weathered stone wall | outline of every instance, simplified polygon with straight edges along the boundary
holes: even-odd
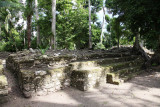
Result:
[[[2,63],[2,60],[0,60],[0,103],[3,103],[7,101],[8,93],[8,84],[6,76],[3,74],[4,70]]]
[[[104,51],[99,53],[92,51],[88,52],[91,54],[70,54],[72,53],[67,54],[47,53],[43,55],[39,52],[32,52],[25,50],[25,51],[12,54],[8,57],[6,63],[6,67],[18,77],[19,84],[20,88],[25,96],[26,97],[31,97],[37,95],[45,95],[62,89],[66,87],[71,86],[79,89],[85,91],[92,88],[97,87],[106,82],[106,75],[111,69],[107,67],[107,70],[104,66],[99,67],[99,65],[104,64],[114,63],[124,61],[128,61],[132,60],[136,57],[127,52],[112,53],[108,53]],[[124,65],[124,62],[122,66],[128,66],[128,63]],[[116,67],[110,67],[113,68],[121,68],[116,65]],[[87,61],[85,61],[89,59],[95,59],[93,60]]]
[[[38,53],[30,53],[29,51],[25,51],[25,52],[13,54],[10,55],[7,60],[6,63],[7,68],[11,70],[14,74],[15,73],[18,78],[18,80],[20,88],[25,96],[26,97],[31,97],[37,95],[45,95],[51,92],[55,92],[56,91],[64,88],[70,86],[70,67],[65,65],[73,59],[72,57],[65,55],[67,56],[62,56],[56,57],[52,56],[42,55]]]
[[[25,96],[26,97],[30,97],[36,95],[45,95],[55,91],[60,90],[66,87],[70,86],[70,78],[68,73],[66,72],[69,72],[69,68],[67,67],[63,67],[59,68],[55,68],[46,70],[39,70],[35,71],[30,69],[31,70],[23,70],[25,69],[20,70],[19,77],[18,75],[19,81],[19,82],[21,89]]]
[[[0,103],[3,103],[7,101],[8,89],[8,85],[6,77],[4,75],[0,75]]]
[[[90,89],[98,87],[104,84],[106,82],[105,78],[106,80],[106,71],[102,71],[104,70],[100,68],[91,68],[93,69],[85,70],[81,69],[75,70],[74,69],[71,75],[71,86],[83,91],[86,91]]]

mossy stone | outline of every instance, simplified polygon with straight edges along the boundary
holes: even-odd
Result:
[[[0,65],[0,75],[2,75],[4,71],[4,69],[3,65]]]
[[[115,74],[111,73],[107,73],[107,78],[106,76],[107,82],[108,83],[113,83],[113,79],[115,78]]]
[[[0,78],[0,89],[2,88],[6,88],[4,87],[8,86],[8,84],[7,79],[5,75],[1,75]]]
[[[120,85],[121,81],[119,80],[115,80],[114,79],[113,84],[117,85]]]

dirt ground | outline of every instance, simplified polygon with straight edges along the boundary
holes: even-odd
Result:
[[[25,99],[21,93],[17,85],[16,84],[16,80],[11,72],[6,72],[7,78],[8,76],[9,88],[9,102],[2,105],[0,105],[0,107],[160,107],[160,72],[152,72],[143,74],[133,79],[128,82],[118,86],[117,85],[107,84],[100,88],[85,92],[80,91],[76,89],[70,88],[65,89],[46,96],[38,96],[34,98],[29,99]]]

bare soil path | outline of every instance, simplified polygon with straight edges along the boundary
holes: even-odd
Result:
[[[0,105],[0,107],[160,107],[160,72],[156,72],[146,73],[139,76],[133,79],[128,82],[118,86],[117,85],[107,84],[102,87],[99,89],[95,89],[90,91],[84,92],[72,88],[68,88],[54,93],[46,96],[38,96],[34,98],[29,99],[25,99],[21,93],[17,85],[16,79],[14,78],[13,74],[8,71],[6,74],[9,84],[9,102],[2,105]]]

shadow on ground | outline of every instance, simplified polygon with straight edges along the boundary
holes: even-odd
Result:
[[[8,72],[6,74],[8,78],[10,91],[9,92],[9,99],[8,103],[6,103],[0,106],[1,107],[154,107],[159,107],[160,105],[160,73],[156,72],[150,73],[146,73],[133,79],[128,82],[118,86],[117,85],[107,84],[103,85],[101,88],[92,90],[85,92],[83,92],[73,88],[67,88],[64,90],[59,91],[55,93],[45,96],[40,96],[33,98],[29,99],[25,99],[19,89],[17,85],[16,79],[14,78],[12,73]]]

